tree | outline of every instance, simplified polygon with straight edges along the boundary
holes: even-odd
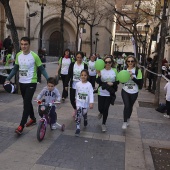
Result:
[[[67,0],[62,0],[61,11],[60,27],[61,37],[61,44],[60,53],[62,56],[64,49],[63,51],[64,47],[64,17],[66,8],[66,4]]]
[[[10,0],[0,0],[0,1],[4,7],[6,15],[7,18],[9,23],[9,27],[11,34],[14,46],[14,48],[17,54],[18,51],[19,53],[20,48],[19,47],[19,42],[17,30],[15,25],[13,17],[9,3]]]
[[[20,50],[18,35],[16,27],[14,21],[13,17],[9,3],[9,0],[0,0],[0,1],[4,7],[7,18],[9,23],[9,27],[11,34],[13,42],[14,48],[16,53],[18,53]],[[17,74],[15,78],[16,88],[17,88],[17,92],[20,93],[19,86],[19,74]]]

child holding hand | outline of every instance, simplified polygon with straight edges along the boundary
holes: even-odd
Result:
[[[90,82],[88,82],[89,75],[88,70],[85,70],[85,69],[81,71],[81,76],[80,74],[81,81],[76,84],[76,105],[77,109],[76,124],[76,130],[75,135],[78,136],[79,136],[80,132],[80,128],[81,118],[83,115],[84,119],[84,126],[86,127],[88,123],[87,120],[87,116],[88,108],[92,109],[93,107],[94,98],[93,93],[93,88]]]

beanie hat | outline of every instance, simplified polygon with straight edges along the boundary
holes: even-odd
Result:
[[[12,84],[4,84],[3,86],[6,92],[10,93],[14,93],[15,91],[15,86]]]

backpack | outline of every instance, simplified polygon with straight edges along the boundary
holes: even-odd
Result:
[[[138,85],[139,89],[142,89],[143,85],[143,76],[141,80],[140,78],[140,84]],[[139,75],[137,74],[139,74],[139,70],[142,71],[137,67],[136,66],[135,73],[137,79]]]

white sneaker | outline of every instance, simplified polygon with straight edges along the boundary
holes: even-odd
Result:
[[[127,129],[127,122],[124,122],[122,126],[122,129]]]
[[[170,115],[164,115],[164,117],[170,119]]]
[[[131,125],[130,124],[130,119],[127,119],[127,126]]]
[[[55,123],[51,125],[51,129],[53,130],[57,129],[57,124]]]
[[[101,128],[102,126],[102,132],[106,132],[107,130],[106,125],[102,124]]]

